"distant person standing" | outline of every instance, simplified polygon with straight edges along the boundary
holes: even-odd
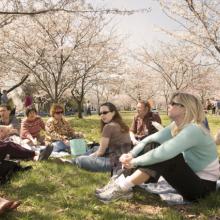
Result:
[[[3,94],[1,96],[1,104],[7,104],[8,102],[7,90],[3,90]]]
[[[91,115],[91,105],[89,101],[87,101],[86,106],[86,113],[87,115]]]
[[[215,111],[216,115],[220,115],[220,100],[216,100],[216,107]]]
[[[1,100],[2,94],[0,89],[0,91],[0,103],[1,105]]]
[[[26,108],[30,106],[32,106],[33,102],[33,99],[31,95],[29,94],[28,93],[25,97],[24,102],[24,107]]]
[[[12,98],[9,98],[7,104],[10,108],[11,110],[11,111],[10,115],[13,116],[15,115],[16,111],[16,107]]]

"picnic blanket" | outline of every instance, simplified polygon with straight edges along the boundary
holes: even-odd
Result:
[[[191,204],[191,202],[183,199],[183,197],[171,186],[167,182],[163,177],[160,177],[157,183],[155,183],[141,184],[140,187],[151,193],[158,194],[163,201],[167,202],[167,204],[172,205],[182,205]],[[216,190],[220,190],[220,180],[218,180],[217,183]]]
[[[183,198],[173,187],[168,184],[166,180],[162,177],[160,177],[157,183],[155,183],[141,184],[140,187],[151,193],[158,194],[162,200],[166,202],[170,205],[184,205],[192,203],[188,201],[183,199]]]

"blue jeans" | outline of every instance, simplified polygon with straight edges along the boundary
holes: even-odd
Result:
[[[111,172],[112,168],[110,161],[111,160],[107,157],[101,157],[89,156],[89,155],[97,150],[98,146],[95,146],[95,147],[85,153],[85,155],[80,156],[75,159],[74,158],[74,163],[79,167],[85,169],[89,171],[98,172]]]
[[[110,172],[112,169],[110,161],[110,159],[106,157],[102,157],[86,156],[80,156],[75,159],[75,161],[76,165],[81,168],[85,169],[89,171],[98,172]]]
[[[59,152],[64,151],[69,152],[70,150],[70,146],[69,146],[63,143],[65,142],[62,141],[56,141],[52,143],[54,153],[55,152]]]

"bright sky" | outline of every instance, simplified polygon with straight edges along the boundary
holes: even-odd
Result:
[[[147,13],[139,13],[128,16],[116,16],[116,20],[118,24],[119,33],[129,37],[128,42],[128,47],[132,48],[142,46],[147,44],[155,47],[158,40],[162,41],[169,40],[169,37],[163,33],[158,31],[158,27],[161,27],[169,29],[174,29],[178,26],[163,13],[157,0],[86,0],[93,6],[98,8],[103,6],[107,8],[130,9],[151,8],[151,12]]]

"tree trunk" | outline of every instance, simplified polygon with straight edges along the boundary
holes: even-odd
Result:
[[[82,101],[77,101],[78,117],[79,118],[83,118],[82,111]]]

